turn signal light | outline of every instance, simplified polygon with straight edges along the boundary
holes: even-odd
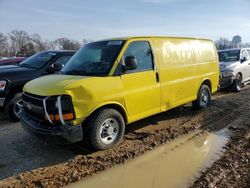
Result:
[[[62,115],[64,120],[66,121],[69,120],[73,120],[74,118],[74,114],[72,113],[66,113],[68,114],[64,114]],[[59,121],[60,120],[60,116],[58,114],[56,115],[52,115],[50,114],[49,116],[52,122],[53,121]]]

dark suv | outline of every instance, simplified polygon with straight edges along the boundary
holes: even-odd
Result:
[[[73,55],[76,51],[44,51],[36,54],[25,60],[21,63],[17,65],[12,65],[0,66],[0,108],[2,108],[11,121],[19,121],[19,114],[21,110],[22,104],[21,95],[24,84],[29,81],[44,75],[51,74],[55,73],[60,71],[61,69],[68,61]]]

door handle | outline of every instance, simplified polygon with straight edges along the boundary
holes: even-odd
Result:
[[[160,73],[156,72],[156,82],[159,83],[159,74]]]

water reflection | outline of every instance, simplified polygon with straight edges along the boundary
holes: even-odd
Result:
[[[215,160],[219,159],[223,152],[223,148],[228,140],[228,136],[223,131],[223,135],[219,132],[215,134],[204,132],[195,132],[177,139],[170,143],[161,146],[133,160],[128,161],[126,164],[120,165],[104,172],[87,179],[82,182],[70,185],[70,187],[77,188],[77,187],[106,188],[114,187],[125,188],[129,187],[144,188],[155,188],[178,187],[186,187],[192,184],[196,178],[200,175],[201,171],[203,171],[208,167],[212,165]]]

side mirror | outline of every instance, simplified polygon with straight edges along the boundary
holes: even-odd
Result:
[[[127,56],[125,59],[125,69],[128,70],[135,70],[137,67],[137,58],[134,56]]]
[[[56,73],[55,72],[54,68],[51,64],[50,66],[46,68],[46,72],[50,74]]]
[[[242,63],[248,60],[247,59],[246,57],[242,57],[240,61]]]
[[[46,70],[49,74],[53,74],[60,71],[64,66],[65,65],[59,64],[53,64],[49,66]]]
[[[54,64],[52,65],[55,72],[57,72],[61,71],[61,70],[64,66],[64,64]]]

